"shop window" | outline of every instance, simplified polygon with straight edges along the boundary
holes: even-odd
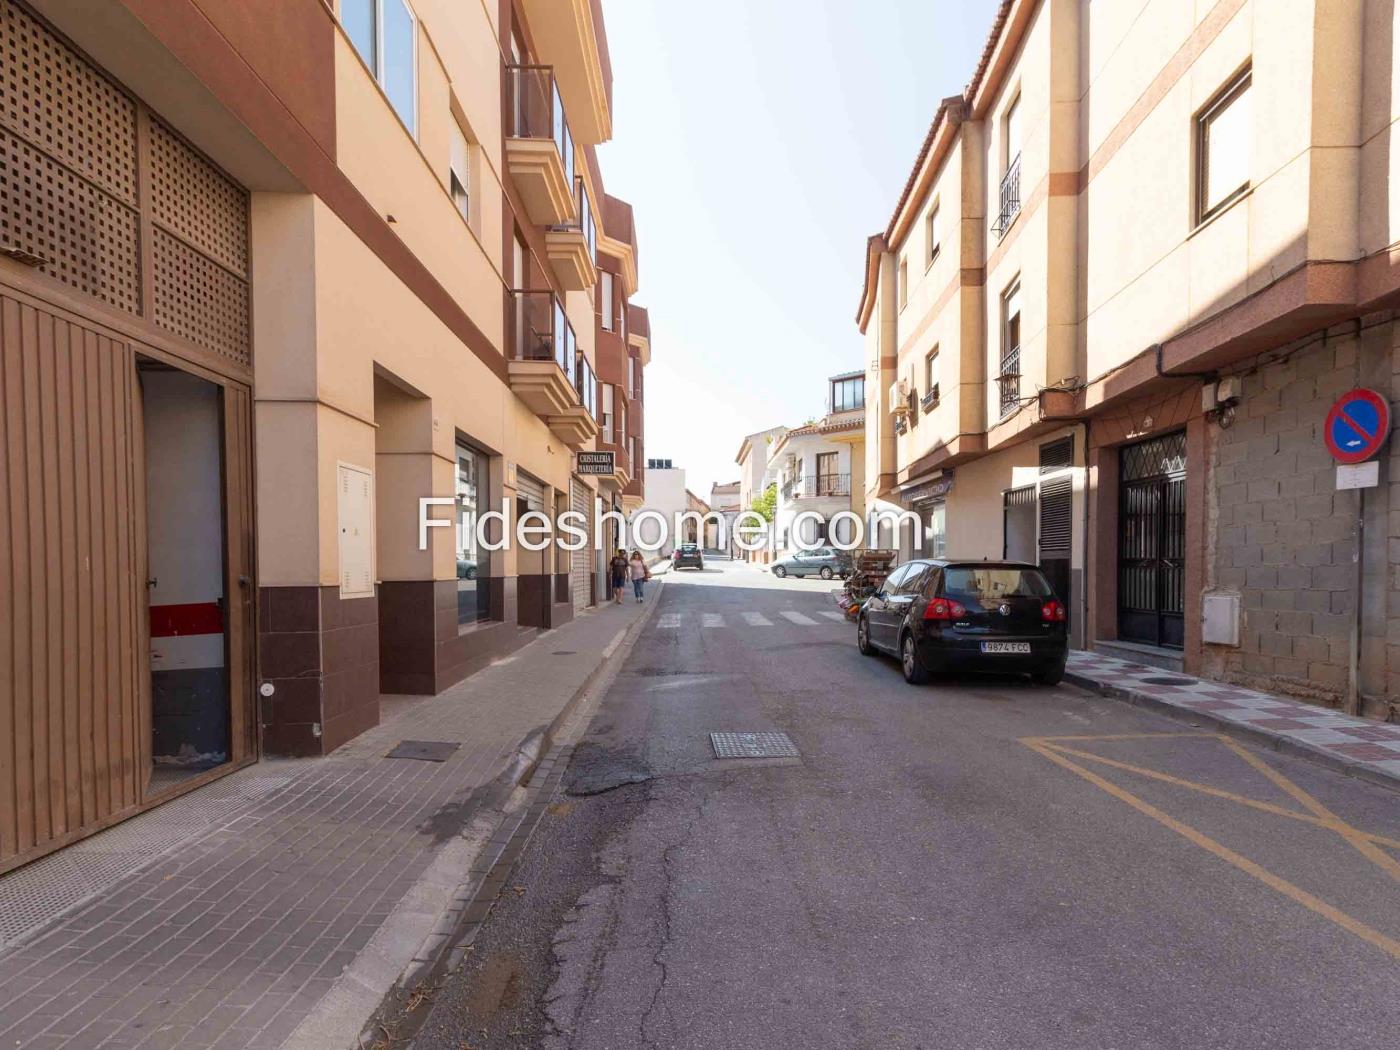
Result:
[[[456,449],[456,494],[457,506],[456,556],[459,626],[468,626],[490,618],[489,605],[489,588],[485,585],[489,575],[489,555],[479,544],[477,530],[481,515],[489,509],[488,456],[464,442],[458,442]]]

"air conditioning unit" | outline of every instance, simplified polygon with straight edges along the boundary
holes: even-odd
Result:
[[[910,385],[908,379],[900,379],[891,384],[888,394],[892,413],[898,416],[907,414],[909,410],[910,392]]]

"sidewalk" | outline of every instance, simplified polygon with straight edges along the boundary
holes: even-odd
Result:
[[[126,859],[89,902],[22,934],[0,952],[0,1047],[106,1047],[254,1048],[350,1046],[386,992],[440,939],[437,929],[470,893],[478,856],[525,799],[517,784],[548,747],[551,727],[560,723],[618,649],[634,638],[665,585],[654,585],[645,604],[601,605],[434,698],[392,700],[383,723],[325,759],[261,763],[86,841],[87,851]],[[0,906],[70,874],[75,864],[62,851],[0,879]],[[444,762],[385,757],[405,739],[458,745]],[[182,830],[162,840],[162,825]]]
[[[1205,723],[1279,751],[1300,755],[1356,777],[1400,790],[1400,725],[1355,718],[1337,711],[1241,687],[1144,666],[1090,652],[1073,650],[1070,654],[1065,680],[1086,689],[1160,711],[1173,717]]]

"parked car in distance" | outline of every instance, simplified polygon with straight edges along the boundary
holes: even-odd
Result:
[[[803,577],[815,575],[827,580],[837,577],[845,578],[852,570],[853,562],[849,552],[830,547],[819,547],[808,550],[800,550],[773,563],[771,571],[780,578],[788,576]]]
[[[1037,566],[1018,562],[939,560],[914,560],[892,570],[879,590],[865,602],[857,618],[857,645],[863,655],[885,653],[899,657],[905,679],[912,684],[924,683],[934,672],[963,671],[1027,673],[1038,683],[1054,685],[1063,678],[1067,654],[1067,610]]]
[[[687,567],[703,570],[703,554],[699,546],[693,543],[684,543],[673,552],[672,559],[672,569]]]

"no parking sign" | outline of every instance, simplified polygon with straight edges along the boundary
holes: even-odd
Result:
[[[1390,414],[1387,400],[1374,391],[1359,387],[1341,396],[1329,411],[1324,427],[1324,440],[1331,455],[1340,464],[1357,464],[1369,459],[1377,453],[1388,438],[1390,429]]]

